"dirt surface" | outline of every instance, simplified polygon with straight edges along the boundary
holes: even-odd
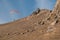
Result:
[[[33,11],[32,15],[29,16],[16,21],[9,23],[0,25],[0,40],[60,40],[60,7],[59,3],[60,5],[60,0],[57,0],[57,2],[54,9],[51,11],[52,10],[42,9],[40,11],[39,7],[34,13]]]

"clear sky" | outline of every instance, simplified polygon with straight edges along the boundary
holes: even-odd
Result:
[[[1,24],[15,20],[25,17],[29,15],[35,10],[38,8],[43,9],[48,9],[52,10],[56,2],[56,0],[0,0],[0,24]]]

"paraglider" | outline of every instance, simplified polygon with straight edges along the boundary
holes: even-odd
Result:
[[[17,10],[10,10],[10,14],[13,22],[14,21],[15,21],[17,17],[17,15],[18,17],[20,12]]]
[[[19,11],[17,10],[12,10],[11,9],[10,14],[19,13]]]

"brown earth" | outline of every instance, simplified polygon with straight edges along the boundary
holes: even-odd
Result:
[[[41,9],[37,9],[34,13],[33,11],[32,15],[29,16],[16,21],[9,23],[0,25],[0,40],[60,40],[60,7],[59,3],[60,5],[60,0],[57,0],[57,2],[53,10],[51,11],[52,10],[43,9],[39,10]]]

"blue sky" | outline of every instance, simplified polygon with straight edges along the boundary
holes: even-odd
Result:
[[[32,12],[38,8],[43,9],[47,9],[52,10],[56,2],[56,0],[0,0],[0,24],[1,24],[15,20],[25,17],[31,14]]]

